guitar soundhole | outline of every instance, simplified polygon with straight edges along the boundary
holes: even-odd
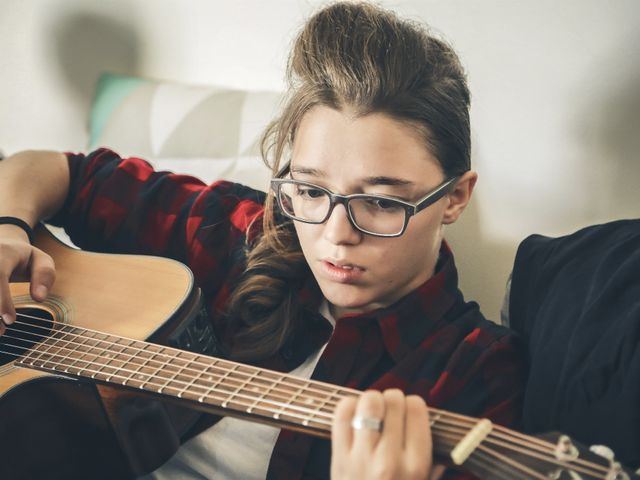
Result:
[[[17,308],[17,321],[8,327],[5,334],[0,337],[0,366],[7,364],[14,360],[36,344],[43,340],[50,335],[53,325],[53,317],[48,311],[35,308]]]

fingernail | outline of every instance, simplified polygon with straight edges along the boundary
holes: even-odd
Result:
[[[44,298],[47,296],[48,290],[44,285],[41,285],[36,288],[36,293],[40,298]]]
[[[2,314],[0,317],[5,324],[8,325],[11,323],[12,323],[8,314]]]

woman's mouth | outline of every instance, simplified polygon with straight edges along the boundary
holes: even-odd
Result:
[[[359,266],[340,261],[328,260],[323,260],[321,263],[321,274],[329,280],[341,283],[354,283],[364,274],[365,269]]]

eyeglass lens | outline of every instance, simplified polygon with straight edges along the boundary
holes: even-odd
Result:
[[[406,210],[403,205],[392,200],[367,196],[350,198],[348,204],[349,212],[353,221],[360,229],[374,234],[391,235],[401,232],[405,223]],[[292,182],[285,182],[280,184],[279,191],[280,203],[286,214],[296,219],[313,223],[323,223],[327,218],[331,208],[330,194],[324,190],[307,185],[299,184]]]

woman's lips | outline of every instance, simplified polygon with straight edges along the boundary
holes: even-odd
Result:
[[[323,275],[330,280],[341,283],[353,283],[360,279],[366,270],[361,267],[344,262],[341,262],[329,260],[324,260],[320,262]]]

